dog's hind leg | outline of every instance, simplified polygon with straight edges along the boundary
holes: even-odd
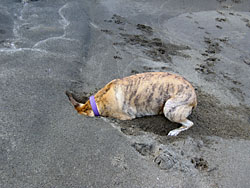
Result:
[[[183,103],[183,102],[175,98],[171,98],[165,103],[164,107],[163,112],[166,118],[168,118],[170,121],[182,124],[182,126],[169,132],[168,135],[171,136],[176,136],[181,132],[188,129],[193,126],[193,122],[187,119],[187,117],[191,114],[192,110],[193,107],[191,105]]]
[[[186,130],[193,126],[193,122],[187,119],[181,122],[178,123],[182,124],[182,126],[169,132],[168,135],[171,136],[176,136],[181,132]]]

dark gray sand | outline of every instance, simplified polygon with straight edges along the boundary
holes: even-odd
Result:
[[[0,104],[0,187],[34,188],[39,187],[55,188],[68,187],[74,188],[93,187],[128,187],[191,188],[230,187],[249,188],[250,160],[250,84],[249,80],[250,70],[250,2],[246,0],[168,0],[145,1],[125,0],[107,0],[103,1],[69,0],[0,0],[0,87],[1,91]],[[180,126],[161,116],[139,118],[131,121],[123,121],[107,118],[91,118],[78,115],[69,102],[65,94],[65,90],[71,90],[79,101],[85,101],[88,97],[113,79],[147,71],[167,71],[181,74],[194,85],[198,98],[198,105],[189,118],[195,123],[192,128],[175,137],[166,136],[169,131]]]

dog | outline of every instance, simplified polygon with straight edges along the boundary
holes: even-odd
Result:
[[[168,136],[176,136],[181,132],[188,129],[193,126],[193,122],[186,118],[191,114],[193,108],[197,107],[197,98],[195,90],[191,84],[181,76],[166,72],[148,72],[137,74],[123,78],[113,80],[101,89],[84,104],[80,103],[75,100],[70,92],[66,91],[66,94],[78,113],[88,116],[99,116],[110,117],[122,120],[131,120],[138,117],[149,116],[153,115],[164,114],[167,119],[173,122],[180,123],[182,126],[169,132]]]

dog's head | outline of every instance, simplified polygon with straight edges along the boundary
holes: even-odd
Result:
[[[74,106],[78,113],[83,115],[93,117],[94,115],[93,111],[90,104],[90,102],[88,99],[87,102],[85,104],[77,102],[74,98],[72,94],[73,93],[71,93],[68,91],[65,92],[65,93],[68,97],[73,106]]]

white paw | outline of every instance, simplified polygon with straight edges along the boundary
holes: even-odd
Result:
[[[169,132],[168,135],[169,136],[176,136],[182,131],[178,130],[173,130]]]

